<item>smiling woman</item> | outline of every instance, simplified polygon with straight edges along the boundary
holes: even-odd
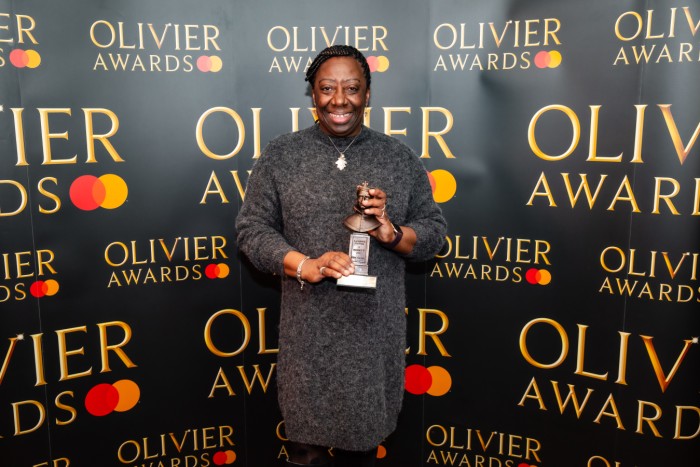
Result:
[[[312,87],[312,97],[321,130],[327,134],[337,137],[355,136],[361,132],[365,106],[369,103],[371,76],[369,70],[369,66],[366,61],[360,62],[353,56],[345,56],[320,55],[307,71],[307,79]],[[334,52],[330,49],[329,54]]]
[[[288,440],[289,465],[330,465],[329,447],[333,447],[333,465],[337,467],[375,466],[378,445],[395,429],[404,391],[406,334],[404,264],[406,260],[427,260],[439,252],[445,239],[446,223],[434,199],[426,172],[416,153],[399,141],[362,125],[364,112],[370,96],[370,68],[364,56],[354,47],[337,45],[323,50],[310,65],[306,75],[318,120],[312,127],[276,138],[268,144],[253,169],[247,185],[245,200],[237,219],[237,245],[258,270],[282,276],[282,295],[277,373],[278,395]],[[347,252],[351,233],[342,222],[355,209],[376,221],[367,233],[367,275],[376,276],[376,288],[362,289],[341,286],[336,280],[361,272]],[[366,196],[357,197],[359,185],[366,186]]]

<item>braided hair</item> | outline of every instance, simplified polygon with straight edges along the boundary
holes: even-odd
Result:
[[[339,57],[350,57],[355,59],[360,65],[363,71],[366,82],[367,89],[370,89],[371,78],[369,65],[366,59],[362,53],[354,47],[347,45],[333,45],[321,51],[312,62],[307,71],[305,81],[308,81],[313,88],[316,73],[322,64],[330,58]]]

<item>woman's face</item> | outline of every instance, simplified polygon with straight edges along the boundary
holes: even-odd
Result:
[[[327,134],[338,137],[354,136],[360,132],[364,116],[364,110],[370,95],[362,69],[358,61],[351,57],[334,57],[325,61],[316,72],[312,93],[320,127]]]

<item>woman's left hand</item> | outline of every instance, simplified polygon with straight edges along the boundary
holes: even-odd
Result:
[[[366,208],[363,212],[368,215],[374,215],[380,223],[380,226],[373,230],[367,233],[383,243],[390,243],[394,240],[396,233],[386,211],[387,205],[387,197],[385,192],[378,188],[370,188],[369,192],[370,198],[362,201],[362,205]]]

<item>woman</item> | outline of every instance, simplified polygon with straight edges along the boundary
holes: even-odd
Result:
[[[310,84],[318,122],[312,127],[271,140],[255,165],[247,185],[245,201],[237,218],[238,246],[258,270],[283,276],[277,377],[279,400],[289,441],[289,465],[331,465],[327,447],[332,447],[335,466],[373,466],[378,444],[395,429],[403,394],[405,347],[405,310],[404,261],[430,259],[441,249],[446,233],[446,223],[433,199],[426,172],[416,155],[403,143],[363,126],[364,111],[370,97],[370,70],[364,55],[351,46],[332,46],[322,51],[308,68],[306,79]],[[376,217],[380,225],[367,233],[373,238],[369,250],[369,274],[377,277],[376,289],[339,288],[334,280],[354,273],[354,265],[347,251],[351,232],[342,223],[358,202],[366,215]],[[368,181],[370,195],[357,199],[357,186]]]

